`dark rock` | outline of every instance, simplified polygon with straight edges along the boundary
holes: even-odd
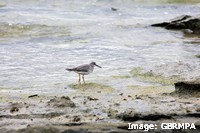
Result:
[[[10,106],[11,109],[10,110],[11,113],[18,112],[21,107],[22,109],[23,105],[22,103],[12,103]]]
[[[162,23],[153,24],[150,26],[159,27],[165,27],[171,23],[167,22],[164,22]]]
[[[73,120],[71,121],[74,122],[80,122],[81,121],[81,117],[79,116],[74,116]]]
[[[50,113],[38,114],[34,114],[28,115],[30,114],[24,114],[10,115],[0,115],[0,118],[15,119],[25,119],[40,118],[50,118],[57,117],[63,115],[63,113],[51,112]]]
[[[74,129],[68,129],[60,133],[88,133],[88,130],[86,129],[76,129],[78,130]]]
[[[28,128],[18,130],[17,133],[59,133],[60,132],[59,129],[52,127],[26,127]]]
[[[118,126],[117,128],[130,131],[130,129],[128,129],[128,125],[124,126]]]
[[[60,116],[64,114],[65,113],[52,112],[48,113],[42,114],[35,114],[32,116],[39,118],[52,118]]]
[[[17,107],[12,107],[10,110],[11,113],[18,112],[19,110],[19,108]]]
[[[200,82],[196,81],[192,82],[179,82],[175,83],[175,93],[181,94],[192,95],[200,95]]]
[[[97,101],[98,99],[97,98],[93,98],[89,96],[86,98],[91,101]]]
[[[150,26],[161,27],[165,27],[167,29],[173,29],[177,30],[188,29],[192,31],[193,32],[189,32],[191,33],[200,34],[200,16],[192,17],[194,16],[184,15],[182,16],[181,16],[170,22],[165,22],[161,23],[153,24]]]
[[[119,9],[111,7],[112,12],[113,11],[117,11]]]
[[[186,25],[183,23],[171,23],[167,25],[166,28],[167,29],[179,29],[177,30],[182,29],[187,29]]]
[[[71,100],[68,96],[64,96],[60,98],[56,98],[58,97],[51,99],[49,102],[48,100],[48,104],[56,107],[75,107],[75,103],[72,101]]]
[[[120,106],[120,103],[115,103],[114,106]]]
[[[193,117],[200,118],[200,113],[188,113],[187,116]]]
[[[29,98],[36,97],[39,95],[36,94],[35,95],[31,95],[27,97]]]
[[[156,121],[156,120],[165,119],[171,119],[172,117],[172,115],[157,114],[151,114],[145,115],[141,114],[137,114],[129,113],[131,114],[127,113],[122,113],[117,115],[118,118],[123,120],[126,121],[132,121],[145,120],[149,120],[147,121],[151,120]]]
[[[82,122],[70,122],[70,123],[58,124],[61,126],[71,126],[71,127],[75,126],[79,126],[86,125],[86,123]],[[56,125],[56,124],[55,123],[55,125]]]

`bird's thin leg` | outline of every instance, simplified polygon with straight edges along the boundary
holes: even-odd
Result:
[[[82,78],[85,85],[84,75],[82,75]]]
[[[78,76],[79,74],[78,83],[81,84],[81,78],[79,73]]]

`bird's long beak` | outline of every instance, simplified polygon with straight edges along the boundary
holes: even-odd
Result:
[[[96,64],[94,65],[100,68],[102,68],[102,67]]]

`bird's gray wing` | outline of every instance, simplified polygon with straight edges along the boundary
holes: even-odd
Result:
[[[76,71],[88,72],[89,71],[89,67],[91,66],[88,65],[82,65],[75,68]]]

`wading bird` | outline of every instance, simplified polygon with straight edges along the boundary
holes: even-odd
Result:
[[[89,64],[82,65],[74,68],[66,68],[66,70],[71,71],[73,71],[77,73],[78,75],[78,83],[81,84],[81,74],[82,76],[83,82],[85,85],[84,75],[87,75],[93,72],[94,68],[94,66],[96,66],[100,68],[102,68],[102,67],[98,65],[94,62],[92,62]]]

